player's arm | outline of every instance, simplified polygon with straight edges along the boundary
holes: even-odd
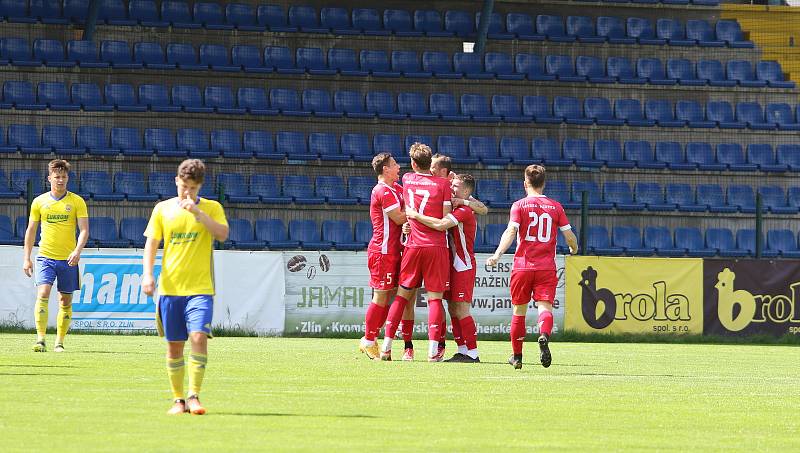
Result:
[[[492,256],[487,259],[486,264],[490,266],[493,266],[499,262],[500,258],[512,244],[517,236],[518,226],[510,223],[502,235],[498,247]]]
[[[386,213],[389,218],[393,222],[397,225],[402,225],[407,222],[407,218],[406,213],[402,211],[398,205],[396,207]]]
[[[143,255],[143,270],[142,289],[148,296],[152,296],[155,291],[154,268],[155,260],[158,248],[159,248],[160,240],[152,237],[147,237]]]
[[[489,208],[479,200],[471,196],[467,200],[456,198],[451,198],[452,205],[455,207],[462,205],[469,207],[475,214],[480,215],[487,215]]]
[[[562,232],[564,236],[570,250],[570,253],[574,255],[578,253],[578,244],[577,239],[574,233],[571,228],[570,229],[564,230]]]
[[[204,225],[207,229],[217,241],[223,242],[227,239],[229,231],[228,225],[223,223],[218,222],[206,213],[199,209],[194,200],[189,199],[185,199],[180,202],[182,208],[190,211],[195,217],[197,221]]]
[[[87,243],[89,236],[89,217],[78,217],[77,222],[79,230],[79,234],[75,249],[70,254],[68,258],[68,266],[76,266],[79,262],[81,253]]]
[[[33,274],[33,265],[31,259],[32,249],[34,245],[36,232],[39,226],[39,222],[31,219],[30,218],[25,232],[23,258],[23,272],[30,278]]]
[[[447,215],[443,218],[439,219],[421,214],[412,208],[407,206],[406,215],[409,219],[414,219],[424,224],[425,225],[438,231],[444,231],[458,224],[453,221],[453,216]]]

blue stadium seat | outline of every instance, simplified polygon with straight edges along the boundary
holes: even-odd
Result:
[[[788,170],[788,166],[784,164],[779,164],[776,160],[775,152],[770,144],[749,144],[747,147],[747,162],[757,165],[759,170],[766,172],[784,172]]]
[[[787,201],[788,205],[792,207],[796,207],[800,208],[800,187],[789,187],[787,190]],[[13,186],[12,189],[13,191]]]
[[[394,95],[387,91],[369,91],[366,96],[366,111],[375,115],[382,119],[394,119],[399,120],[408,118],[406,114],[398,113],[396,100]],[[341,115],[341,112],[335,112],[340,115]]]
[[[726,46],[725,42],[716,38],[716,34],[709,23],[705,20],[699,19],[690,19],[686,21],[686,34],[688,39],[694,40],[702,47],[724,47]]]
[[[487,52],[485,55],[484,60],[486,72],[493,73],[496,79],[501,80],[522,80],[525,78],[525,74],[515,72],[514,63],[510,55],[504,53],[494,52]]]
[[[423,32],[414,30],[411,14],[405,10],[385,9],[383,15],[383,20],[385,29],[400,37],[418,37],[423,35]]]
[[[198,2],[193,5],[194,19],[195,23],[201,23],[203,27],[209,30],[232,30],[235,25],[226,23],[223,7],[219,3]]]
[[[475,28],[472,15],[468,12],[456,10],[447,10],[444,16],[445,31],[460,37],[467,37],[474,36],[475,32]]]
[[[241,3],[228,3],[225,8],[225,14],[227,22],[239,30],[244,31],[250,31],[263,32],[266,30],[266,26],[258,23],[256,11],[252,5]]]
[[[667,78],[663,64],[661,60],[657,58],[639,58],[636,65],[638,77],[646,79],[649,84],[656,85],[674,85],[678,82],[674,79]]]
[[[696,101],[682,100],[677,101],[675,106],[676,114],[676,118],[686,122],[690,128],[716,128],[718,124],[714,121],[707,120],[704,107]]]
[[[621,247],[612,245],[606,227],[597,225],[591,225],[587,231],[587,246],[590,252],[599,255],[621,255],[625,250]]]
[[[614,205],[610,202],[606,202],[601,199],[602,192],[596,183],[592,181],[577,181],[572,183],[572,187],[573,199],[580,200],[581,196],[581,192],[585,191],[588,192],[588,205],[589,209],[608,210],[613,209]]]
[[[789,104],[783,103],[771,103],[766,105],[766,122],[770,124],[775,124],[779,130],[790,130],[795,131],[800,130],[800,125],[795,120],[794,112]]]
[[[444,135],[440,135],[437,140],[437,148],[440,153],[452,158],[454,162],[466,164],[474,164],[479,162],[479,158],[475,156],[470,156],[467,150],[467,146],[464,137],[460,136]]]
[[[601,16],[597,18],[597,32],[598,36],[606,38],[609,43],[614,44],[636,44],[636,38],[627,36],[624,23],[621,18],[610,16]]]
[[[547,38],[536,31],[533,19],[530,15],[517,13],[509,13],[506,17],[506,24],[508,32],[520,40],[531,41],[541,41]]]
[[[745,39],[740,26],[736,20],[718,20],[715,25],[716,35],[717,39],[724,41],[730,48],[755,48],[754,43]]]
[[[244,176],[239,173],[218,173],[216,176],[216,186],[222,195],[222,192],[228,200],[234,203],[246,203],[250,204],[259,202],[259,195],[249,193],[248,185]]]
[[[179,28],[184,28],[197,29],[202,27],[202,23],[195,23],[192,16],[188,3],[181,1],[165,0],[161,2],[161,17],[163,21],[168,22],[174,27]]]
[[[613,228],[612,237],[614,246],[625,248],[625,254],[629,256],[650,256],[655,253],[655,249],[651,247],[647,247],[643,246],[641,234],[639,228],[631,226],[617,226]]]
[[[766,81],[770,87],[779,88],[795,88],[795,82],[786,79],[780,64],[779,62],[771,60],[766,61],[759,61],[756,65],[756,76],[758,80]]]
[[[249,220],[243,219],[228,219],[229,233],[228,238],[225,242],[225,248],[232,247],[241,250],[261,250],[266,247],[267,241],[256,238],[253,226]]]
[[[655,125],[655,120],[645,118],[643,114],[641,103],[638,99],[617,99],[614,103],[615,116],[620,119],[624,119],[629,126],[643,126],[647,127]]]
[[[623,57],[609,57],[606,61],[606,70],[609,77],[615,78],[619,83],[628,84],[643,84],[647,83],[647,78],[637,77],[633,64],[630,59]]]
[[[110,217],[91,217],[89,220],[89,239],[94,247],[102,247],[121,248],[130,246],[130,242],[125,239],[120,239],[119,234],[115,220]]]
[[[335,111],[344,113],[347,117],[354,118],[360,118],[369,119],[374,118],[374,114],[366,111],[364,101],[360,93],[353,91],[342,90],[334,92],[334,107]]]
[[[106,103],[113,106],[117,111],[136,112],[143,112],[147,110],[147,105],[140,105],[136,97],[133,86],[126,84],[108,84],[104,87]]]
[[[651,99],[646,101],[645,106],[645,113],[647,118],[651,120],[655,120],[660,127],[682,127],[686,126],[686,122],[675,118],[672,103],[667,100],[655,100]]]
[[[180,106],[183,111],[191,113],[213,113],[214,109],[211,107],[204,105],[201,92],[199,87],[192,85],[176,85],[172,87],[172,101],[175,106]]]
[[[528,117],[523,115],[517,96],[507,95],[493,95],[491,99],[491,110],[493,115],[502,117],[502,121],[510,123],[524,123],[532,121],[533,117]]]
[[[0,58],[16,66],[24,66],[37,67],[42,65],[42,61],[33,56],[31,47],[28,40],[23,38],[9,37],[5,38],[0,38]]]
[[[42,146],[39,135],[35,126],[31,125],[25,125],[13,124],[8,127],[8,144],[23,154],[46,154],[51,152],[51,148],[47,146]]]
[[[564,158],[573,161],[577,167],[591,167],[598,168],[603,166],[603,160],[593,159],[591,146],[586,139],[579,139],[567,138],[562,143],[563,149],[562,154]]]
[[[77,148],[87,149],[90,155],[111,156],[117,155],[119,151],[109,146],[108,137],[104,128],[93,126],[81,126],[77,128],[76,139]]]
[[[350,15],[346,9],[342,8],[335,8],[327,7],[320,10],[320,19],[321,27],[331,30],[334,34],[341,35],[356,35],[361,34],[359,30],[354,28],[350,23]]]
[[[4,19],[11,22],[36,23],[36,17],[31,17],[28,13],[28,2],[24,0],[3,0],[0,4],[0,20]]]
[[[768,230],[766,238],[766,249],[779,253],[782,258],[800,258],[800,249],[798,249],[795,235],[793,231],[786,229],[777,229],[775,230]]]
[[[76,111],[80,110],[80,106],[73,104],[70,99],[69,93],[65,85],[60,82],[39,82],[37,89],[38,99],[39,103],[44,104],[51,110],[59,110]]]
[[[522,103],[522,112],[524,117],[532,117],[535,122],[546,124],[560,124],[562,121],[562,117],[554,117],[551,102],[544,96],[523,96]]]
[[[14,108],[18,110],[44,110],[48,106],[44,103],[38,102],[34,93],[33,85],[29,82],[25,81],[5,81],[3,84],[3,100],[0,107],[5,108]]]
[[[277,115],[279,110],[270,107],[266,92],[263,88],[253,88],[243,87],[238,89],[237,94],[237,100],[239,107],[245,109],[250,115]]]
[[[467,115],[463,115],[460,113],[458,105],[454,96],[448,93],[433,93],[430,97],[430,110],[432,114],[436,114],[441,120],[448,121],[467,121],[471,118]]]
[[[258,47],[249,45],[237,45],[232,47],[232,65],[239,66],[246,72],[257,73],[267,73],[272,72],[272,67],[268,68],[264,66],[263,57],[261,50]]]
[[[322,161],[349,161],[351,156],[342,154],[340,149],[339,140],[335,134],[329,133],[310,133],[308,138],[309,142],[309,149],[311,153],[319,155]],[[316,188],[319,190],[319,180]],[[342,184],[342,188],[344,188],[343,183]]]
[[[578,77],[582,77],[586,79],[591,83],[614,83],[617,81],[616,77],[612,77],[606,76],[604,61],[597,57],[583,56],[578,56],[575,61],[576,65],[576,73]]]
[[[776,151],[777,163],[785,165],[792,171],[800,171],[800,145],[790,144],[781,144],[777,146]]]
[[[367,136],[363,134],[346,133],[340,135],[340,142],[342,153],[343,155],[350,156],[354,161],[361,162],[371,162],[373,156],[372,147]]]
[[[177,144],[178,148],[187,152],[189,156],[197,158],[210,158],[219,157],[218,153],[214,150],[210,149],[208,136],[205,131],[195,128],[182,128],[177,130]]]
[[[733,234],[729,228],[710,228],[705,231],[706,243],[709,248],[717,250],[718,254],[723,257],[745,257],[749,254],[747,249],[737,249]]]
[[[384,29],[381,16],[376,9],[354,8],[353,7],[351,15],[353,28],[360,31],[360,33],[369,36],[388,36],[390,32]]]
[[[361,220],[355,222],[355,241],[364,243],[366,245],[371,241],[373,232],[373,228],[371,222],[367,220]]]
[[[677,80],[679,85],[690,86],[703,86],[707,84],[707,80],[698,78],[695,73],[695,63],[687,59],[672,58],[667,60],[666,71],[666,76],[668,79]]]
[[[148,192],[147,185],[143,174],[139,172],[117,172],[114,176],[114,192],[122,194],[130,201],[158,201],[159,195]]]
[[[433,138],[429,135],[406,135],[404,141],[404,148],[409,149],[413,144],[418,143],[425,144],[429,146],[434,154],[437,152]]]
[[[622,147],[617,140],[596,140],[594,143],[594,158],[603,163],[608,168],[633,168],[636,164],[635,160],[625,160],[622,151]]]
[[[745,213],[755,213],[756,197],[752,187],[748,185],[734,184],[736,185],[730,185],[727,190],[727,195],[728,205],[731,206],[738,207],[739,211]]]
[[[708,120],[715,121],[720,128],[731,129],[743,129],[747,127],[747,124],[734,118],[733,107],[726,101],[710,101],[706,104],[707,116]]]
[[[530,154],[530,150],[527,141],[523,138],[519,137],[505,136],[500,139],[500,156],[512,160],[515,165],[528,165],[537,163],[537,160],[533,159]],[[440,136],[440,141],[442,136]]]
[[[739,229],[735,234],[738,249],[747,251],[748,255],[755,256],[756,252],[756,233],[754,229]],[[779,255],[778,251],[767,249],[762,241],[762,257],[769,258],[773,258]]]
[[[129,241],[130,245],[135,248],[144,248],[145,244],[145,240],[144,233],[148,222],[147,219],[140,217],[123,217],[120,222],[120,239]]]
[[[332,247],[332,243],[328,241],[322,241],[320,237],[320,229],[317,223],[313,220],[293,220],[289,222],[289,236],[291,240],[297,240],[301,242],[304,250],[330,250]]]
[[[71,97],[74,104],[80,105],[83,110],[88,111],[113,111],[114,106],[105,103],[99,87],[92,83],[75,83],[71,85]]]
[[[79,66],[83,68],[105,68],[109,67],[109,62],[102,62],[99,57],[97,44],[93,41],[75,40],[71,40],[67,42],[67,60],[74,62]]]
[[[583,107],[579,99],[574,97],[556,96],[553,100],[553,116],[569,124],[588,125],[593,124],[593,119],[585,118],[584,116]],[[536,121],[539,122],[537,117]]]
[[[657,183],[650,183],[636,182],[634,190],[636,202],[645,204],[648,211],[672,211],[678,209],[675,203],[667,203],[665,200],[664,191],[661,185]]]
[[[133,53],[134,61],[141,64],[150,69],[166,70],[177,68],[177,64],[173,62],[167,61],[165,51],[159,43],[153,42],[136,42],[133,47]],[[188,63],[196,63],[196,56],[194,56],[194,48],[190,45],[181,45],[171,44],[172,48],[178,47],[181,49],[191,48],[192,59]],[[186,64],[187,68],[191,67],[191,64]],[[182,55],[181,56],[186,57],[189,55]],[[173,57],[177,56],[173,54]]]
[[[433,37],[453,37],[453,33],[443,29],[442,18],[440,13],[435,10],[416,10],[414,13],[414,27],[416,31],[424,32],[426,36]]]
[[[358,198],[360,205],[369,205],[371,198],[371,192],[376,183],[375,178],[366,177],[350,176],[347,183],[348,189],[348,196],[351,198]]]
[[[300,247],[300,242],[289,239],[286,226],[282,220],[278,219],[258,219],[255,224],[255,236],[257,240],[265,241],[270,249],[278,250],[285,249],[295,249]]]
[[[729,87],[733,87],[737,85],[736,80],[729,80],[725,74],[725,70],[722,64],[719,60],[699,60],[696,67],[698,79],[707,80],[709,85],[714,86]]]
[[[116,69],[140,69],[144,66],[139,62],[135,62],[132,57],[132,52],[127,42],[123,41],[102,41],[100,49],[100,58],[102,62],[107,63]]]
[[[37,21],[37,20],[46,24],[68,24],[69,21],[62,16],[62,2],[58,0],[30,0],[30,16],[21,21],[31,23]],[[20,21],[21,17],[15,17],[16,21]]]
[[[484,239],[484,246],[479,250],[486,250],[487,253],[492,252],[497,248],[502,234],[507,227],[507,224],[488,224],[485,226]],[[513,246],[509,250],[510,254],[515,248],[516,238]]]
[[[246,114],[246,108],[237,106],[233,93],[230,87],[224,86],[206,86],[204,94],[206,106],[213,108],[216,113],[227,114]]]
[[[211,131],[211,148],[213,152],[226,158],[233,158],[248,159],[253,157],[253,150],[244,150],[242,147],[242,141],[238,132],[234,130],[224,129],[222,130],[215,130]]]
[[[407,153],[403,148],[403,143],[399,135],[393,134],[375,134],[373,137],[373,149],[376,154],[383,152],[388,152],[392,154],[396,161],[406,163],[410,162],[410,158],[407,157]]]
[[[725,195],[722,188],[716,184],[700,184],[696,186],[697,196],[697,203],[706,206],[710,212],[727,213],[733,213],[737,212],[737,207],[728,205],[725,199]]]
[[[634,202],[633,193],[628,183],[624,182],[609,182],[604,183],[603,190],[603,197],[606,202],[613,203],[616,209],[626,211],[640,211],[645,209],[645,203],[641,202]]]
[[[461,96],[460,106],[462,114],[470,117],[472,121],[481,122],[494,122],[501,121],[502,117],[494,114],[489,110],[489,106],[485,97],[477,94],[465,94]]]
[[[712,257],[716,255],[717,251],[716,249],[706,247],[705,242],[701,233],[698,228],[692,227],[679,227],[674,230],[675,247],[679,249],[686,249],[687,256],[694,257]]]
[[[296,49],[296,64],[297,68],[302,69],[312,75],[336,75],[337,69],[329,69],[325,60],[325,55],[322,49],[314,47],[310,48],[301,47]]]
[[[469,154],[473,157],[479,158],[484,165],[506,165],[510,163],[511,159],[505,157],[501,157],[498,152],[498,145],[495,137],[478,136],[476,137],[470,137],[468,141]]]
[[[153,156],[153,151],[144,147],[138,128],[111,128],[111,148],[117,150],[126,156]]]
[[[151,172],[148,176],[148,182],[149,192],[158,196],[163,200],[176,196],[175,176],[174,172],[170,173],[164,172]]]
[[[272,88],[269,93],[271,108],[279,110],[281,115],[288,116],[296,116],[301,117],[310,116],[312,112],[303,110],[300,97],[297,91],[292,89]]]
[[[629,17],[626,22],[627,26],[627,35],[630,37],[635,38],[640,45],[664,45],[668,42],[665,38],[657,37],[652,22],[648,19],[636,17]]]
[[[727,71],[727,79],[736,81],[741,87],[763,87],[767,86],[767,81],[756,79],[753,67],[749,61],[745,60],[729,60],[726,65]]]
[[[548,15],[538,15],[536,19],[536,28],[538,34],[546,36],[547,40],[555,42],[565,42],[567,43],[574,42],[576,38],[566,33],[564,22],[560,16]]]
[[[67,68],[75,66],[75,62],[66,59],[64,46],[61,41],[48,39],[36,39],[33,44],[33,58],[36,60],[42,61],[45,66],[54,67],[65,67]]]
[[[107,172],[101,171],[83,171],[81,174],[81,192],[90,194],[94,200],[103,201],[120,201],[125,199],[125,195],[114,191],[111,177]]]
[[[165,27],[169,26],[169,22],[161,20],[158,8],[154,0],[131,0],[128,5],[128,11],[130,19],[145,27]]]
[[[329,33],[328,29],[321,26],[319,22],[319,18],[315,9],[310,6],[298,6],[294,5],[289,7],[288,11],[289,19],[289,24],[294,27],[297,27],[300,31],[308,33]]]
[[[686,144],[686,160],[688,163],[695,164],[700,170],[709,171],[722,171],[726,169],[726,165],[718,162],[713,149],[710,144],[703,142],[690,142]]]
[[[642,140],[635,140],[631,141],[626,141],[624,145],[624,156],[625,161],[630,161],[634,162],[636,167],[646,169],[662,169],[667,167],[667,163],[656,159],[655,154],[650,142]],[[678,150],[682,160],[682,149],[678,145]]]
[[[280,186],[275,176],[270,174],[257,174],[251,174],[249,187],[250,194],[259,196],[262,202],[268,204],[290,204],[293,197],[282,194]]]
[[[359,56],[360,66],[361,70],[367,72],[371,75],[377,77],[400,77],[401,73],[391,68],[388,54],[386,52],[379,50],[361,50]]]
[[[555,139],[547,138],[534,138],[531,142],[531,155],[533,159],[546,165],[559,166],[568,166],[572,165],[572,160],[562,157],[560,144]]]
[[[288,22],[288,16],[281,5],[266,4],[262,4],[257,7],[257,20],[259,24],[269,28],[270,31],[275,32],[294,32],[298,31],[297,27],[290,26]]]
[[[39,170],[27,169],[17,169],[10,172],[10,189],[19,193],[22,193],[23,197],[27,195],[28,180],[31,184],[31,196],[35,197],[44,192],[43,184],[44,178]]]
[[[157,155],[167,157],[184,157],[188,154],[182,149],[178,149],[174,133],[172,129],[160,128],[148,128],[144,130],[145,149],[154,151]]]
[[[505,18],[502,14],[494,12],[489,16],[488,33],[488,39],[507,40],[512,40],[516,36],[512,33],[509,33],[506,29]],[[475,13],[475,28],[476,30],[480,28],[481,16],[481,11]]]
[[[759,168],[756,164],[747,162],[741,145],[737,143],[721,143],[716,146],[716,152],[717,160],[719,163],[727,165],[728,169],[735,171],[755,171]]]
[[[465,77],[469,79],[493,79],[495,75],[491,72],[485,71],[483,67],[483,63],[481,55],[476,53],[469,53],[457,52],[453,54],[453,65],[455,73],[461,73]]]
[[[748,128],[756,130],[773,130],[777,128],[776,123],[768,123],[765,121],[764,112],[761,106],[758,102],[740,102],[736,104],[736,120],[742,123],[746,123]]]
[[[559,81],[570,82],[585,82],[587,77],[576,75],[575,68],[572,58],[567,55],[547,55],[545,59],[545,66],[548,74],[554,75]]]
[[[675,247],[672,235],[669,229],[665,227],[646,227],[644,231],[644,246],[655,250],[656,255],[670,257],[683,257],[686,253],[686,249]]]
[[[337,250],[348,250],[355,251],[362,250],[366,247],[366,243],[355,240],[353,229],[348,221],[344,220],[325,220],[322,224],[322,237],[323,241],[332,242]]]
[[[241,65],[232,64],[226,47],[220,45],[202,44],[199,51],[199,57],[200,65],[205,67],[205,69],[210,68],[215,71],[234,72],[238,72],[242,70]]]
[[[266,46],[263,53],[264,57],[264,68],[271,68],[272,70],[281,74],[300,74],[304,73],[304,69],[296,67],[293,54],[289,48],[284,46]]]
[[[526,79],[530,81],[551,81],[556,80],[556,76],[546,73],[544,62],[540,56],[532,54],[522,53],[517,53],[515,56],[515,72],[521,74],[525,75]]]
[[[624,125],[624,120],[615,118],[609,100],[604,98],[596,97],[589,97],[584,99],[584,108],[586,115],[586,117],[594,121],[597,125],[606,126],[619,126]]]
[[[301,132],[293,132],[281,131],[276,134],[276,149],[279,154],[285,154],[289,160],[316,160],[318,156],[309,151],[305,134]],[[284,189],[287,188],[284,184]],[[311,188],[313,193],[313,186]]]
[[[317,176],[316,181],[316,196],[323,197],[328,204],[335,205],[354,205],[358,204],[358,197],[348,197],[344,180],[338,176]]]
[[[398,94],[397,103],[397,111],[403,116],[407,115],[411,120],[437,120],[439,115],[429,112],[425,96],[419,93],[407,93],[403,92]]]
[[[369,72],[360,70],[357,55],[353,49],[337,49],[333,48],[328,50],[328,68],[337,70],[341,75],[348,76],[367,76]]]
[[[694,46],[697,44],[696,40],[687,38],[684,24],[681,20],[661,18],[656,21],[656,34],[657,38],[666,39],[668,44],[672,46]]]
[[[666,203],[677,205],[678,210],[684,212],[703,212],[707,210],[706,204],[698,204],[695,199],[695,193],[690,185],[683,183],[671,183],[666,186]]]
[[[101,3],[98,13],[97,21],[102,21],[109,25],[122,26],[134,26],[139,24],[134,18],[128,19],[128,12],[126,7],[122,0],[107,0]]]
[[[86,150],[79,149],[75,146],[73,136],[70,127],[61,125],[46,125],[42,127],[42,145],[58,155],[83,155]],[[0,189],[2,189],[2,184],[0,184]]]
[[[246,153],[252,153],[257,159],[266,159],[281,160],[285,157],[285,153],[280,153],[275,150],[273,138],[271,133],[264,131],[245,131],[243,134],[243,148]]]
[[[586,43],[604,43],[606,38],[597,36],[595,26],[591,17],[583,16],[568,16],[566,20],[566,31],[567,35],[576,37],[579,42]]]
[[[510,207],[513,201],[507,198],[507,185],[503,181],[492,179],[481,179],[477,181],[476,196],[483,202],[492,207],[505,208]]]
[[[555,200],[562,204],[567,209],[572,207],[571,197],[568,186],[562,181],[547,181],[545,189],[545,194],[547,197]],[[578,201],[578,207],[580,204]]]

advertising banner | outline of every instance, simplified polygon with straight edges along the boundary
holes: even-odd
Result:
[[[367,254],[363,252],[284,252],[286,284],[286,318],[285,333],[289,335],[310,336],[341,336],[356,337],[363,335],[365,311],[371,302],[372,290],[369,286],[369,274],[367,266]],[[471,311],[478,328],[478,335],[493,334],[508,334],[511,316],[510,283],[511,255],[505,255],[499,264],[490,268],[484,265],[488,254],[477,254],[478,267]],[[554,318],[554,334],[560,332],[564,325],[563,256],[557,256],[559,283],[556,295]],[[425,291],[420,291],[415,304],[415,333],[422,334],[427,333],[427,307]],[[536,323],[530,322],[529,333],[538,333]]]
[[[667,334],[701,334],[703,327],[703,294],[702,289],[703,261],[699,259],[669,258],[629,258],[582,256],[571,256],[566,258],[566,295],[569,305],[566,315],[566,329],[589,333],[644,333]]]
[[[705,302],[704,333],[714,335],[742,335],[765,334],[779,336],[786,334],[797,335],[800,331],[800,261],[792,260],[769,261],[765,260],[715,260],[704,260],[704,296]]]

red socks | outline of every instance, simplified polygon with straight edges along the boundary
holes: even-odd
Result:
[[[549,338],[551,334],[553,326],[553,316],[551,312],[547,311],[540,311],[539,314],[538,319],[539,333],[545,335]]]
[[[387,319],[385,323],[384,336],[388,338],[394,338],[404,310],[408,302],[404,297],[397,295],[394,300],[388,311]]]
[[[401,329],[404,342],[408,342],[412,341],[414,325],[414,320],[403,320],[401,324]]]
[[[443,305],[441,299],[428,299],[428,306],[429,310],[428,315],[428,332],[429,340],[438,342],[442,337],[444,331],[446,331]]]
[[[382,320],[385,320],[388,312],[388,308],[384,306],[381,306],[375,303],[371,303],[367,310],[365,318],[365,325],[366,329],[365,334],[365,339],[369,341],[374,341],[383,323]]]
[[[458,323],[460,326],[460,330],[463,335],[461,344],[465,344],[468,350],[472,350],[477,348],[476,331],[476,325],[472,316],[468,316],[460,319]]]
[[[465,345],[465,340],[460,319],[451,316],[451,323],[453,339],[458,346]]]
[[[510,336],[512,344],[513,355],[522,355],[523,344],[526,333],[525,321],[526,317],[513,315],[512,317],[510,329]]]

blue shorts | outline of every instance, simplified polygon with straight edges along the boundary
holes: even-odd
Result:
[[[44,284],[52,285],[57,280],[57,290],[61,293],[70,294],[80,289],[80,275],[79,266],[69,266],[67,260],[56,260],[41,256],[37,256],[35,270],[35,281],[37,286]]]
[[[194,296],[159,296],[157,322],[160,326],[167,341],[187,341],[189,332],[202,332],[211,338],[211,326],[213,311],[213,295],[196,295]]]

